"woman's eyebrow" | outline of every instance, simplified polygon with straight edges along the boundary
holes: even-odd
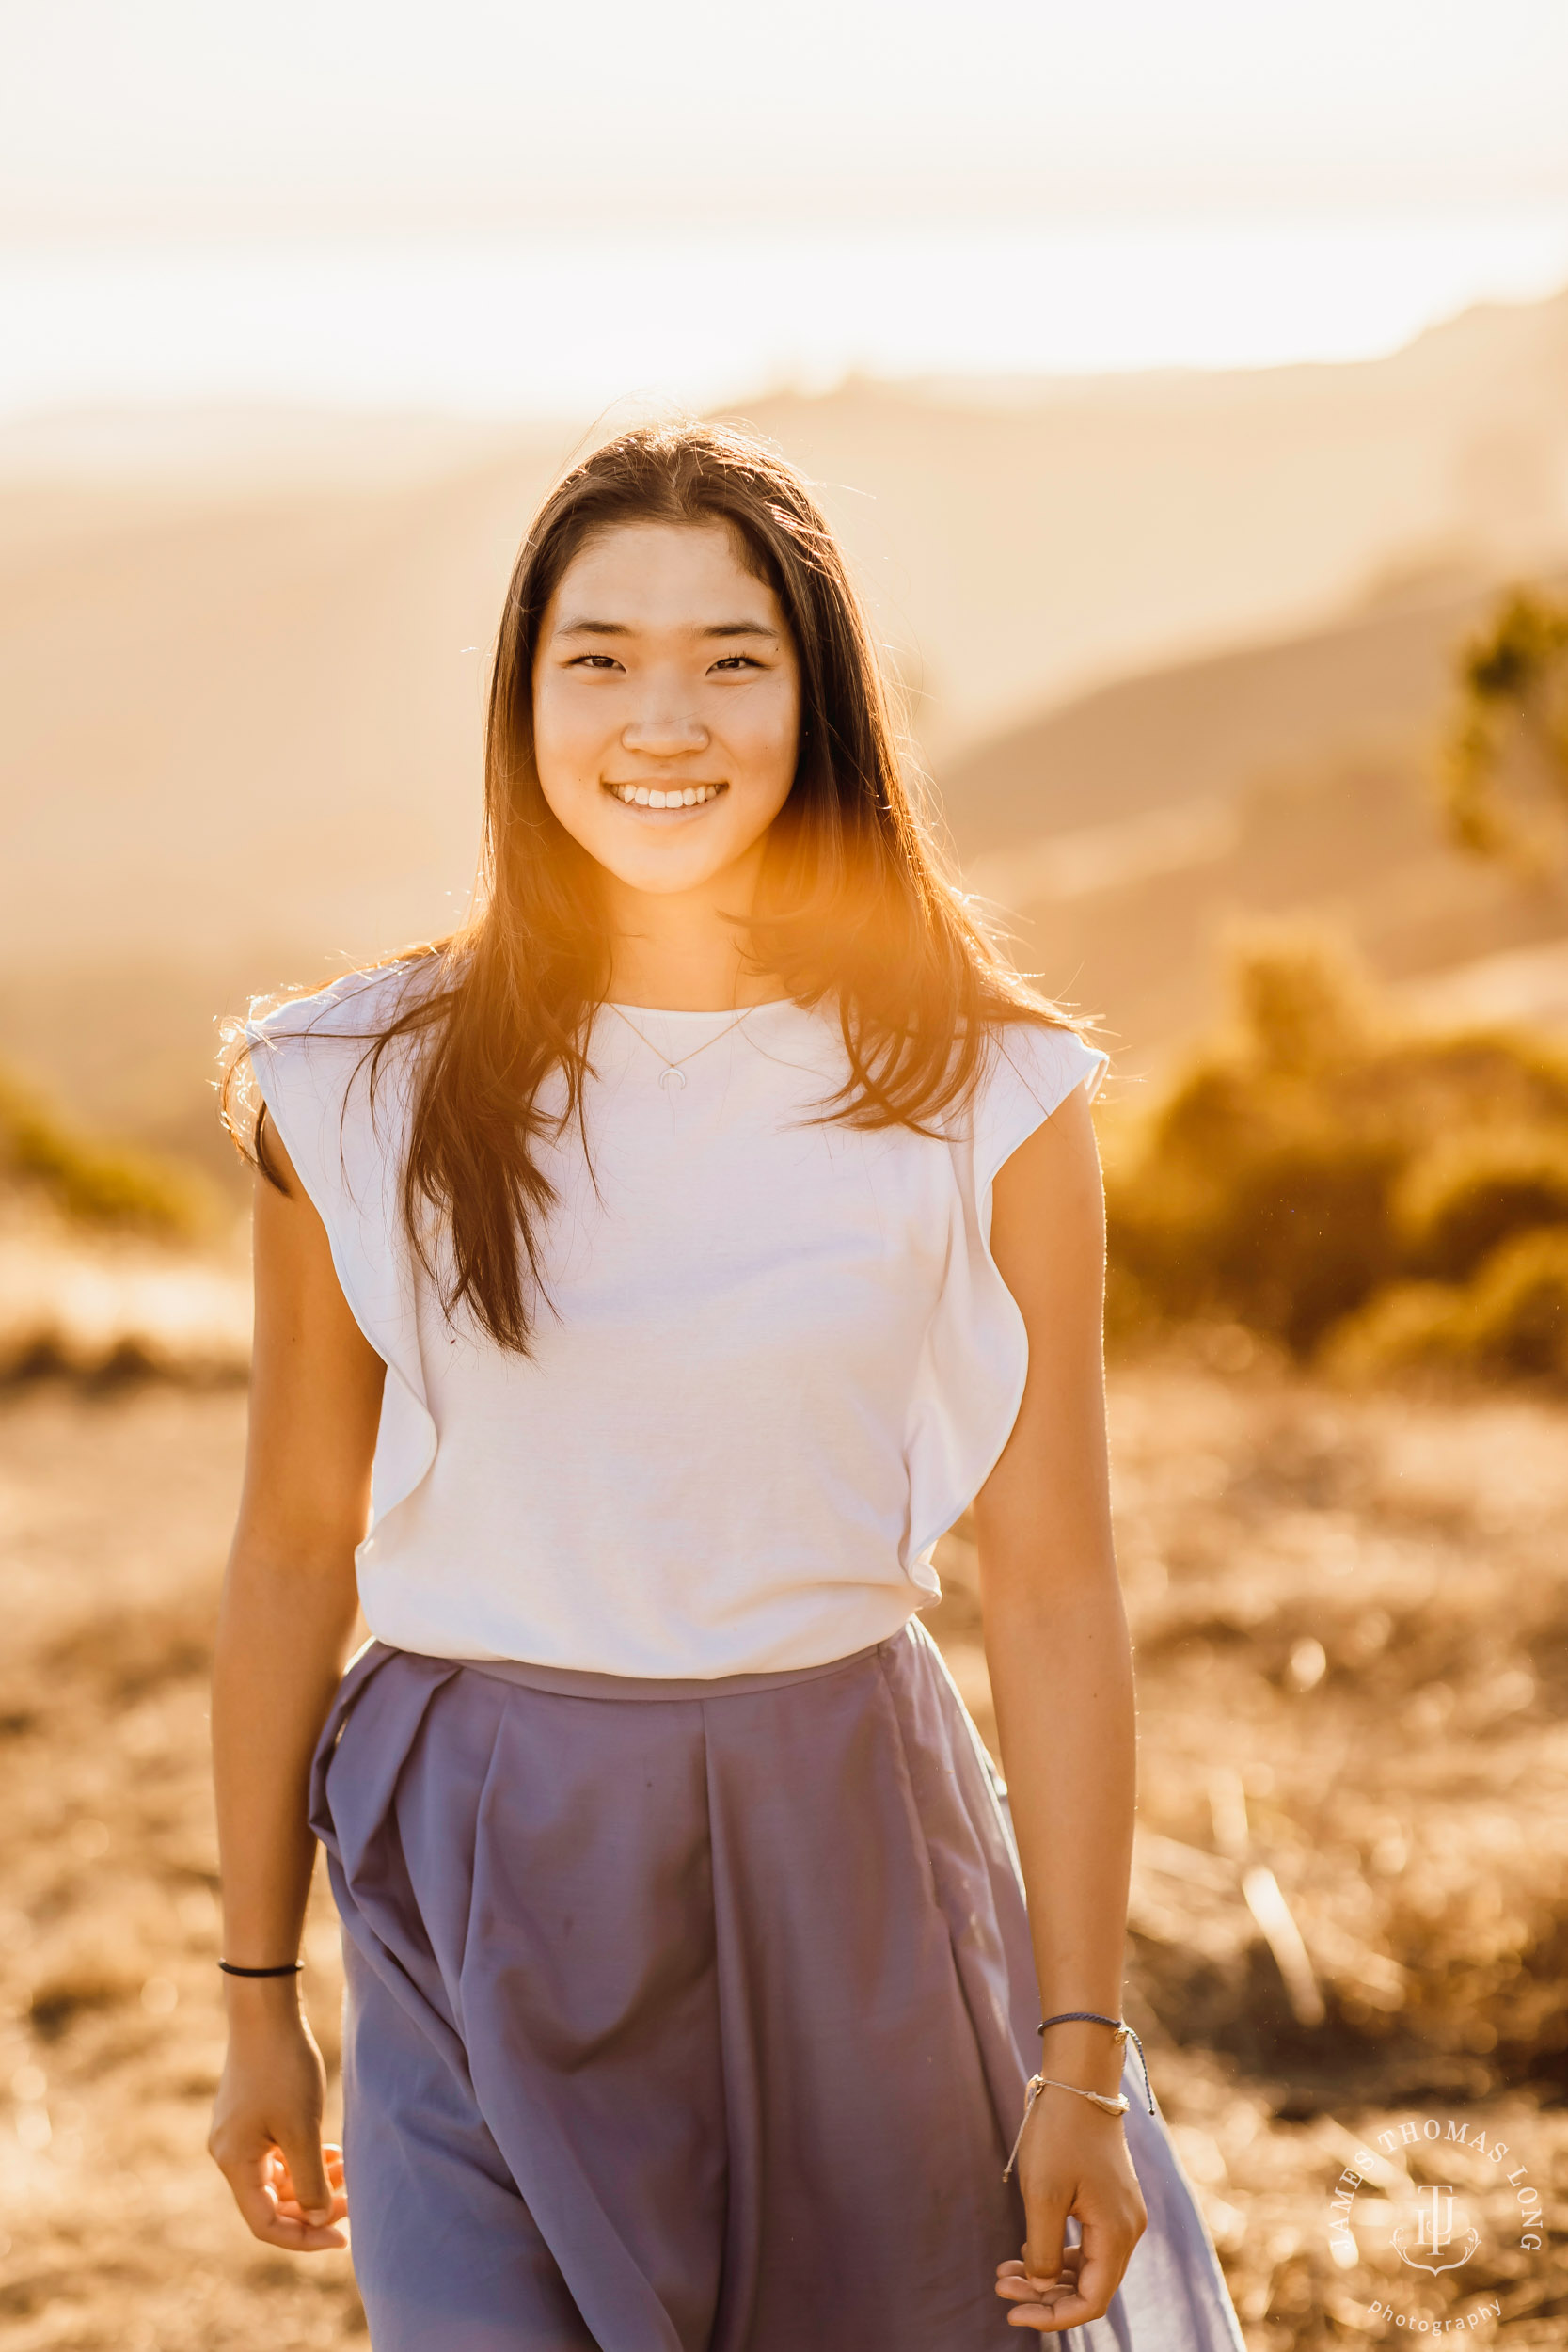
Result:
[[[694,627],[692,634],[706,640],[751,638],[780,642],[780,631],[767,625],[752,619],[737,619]],[[555,631],[556,636],[587,635],[600,637],[625,638],[638,633],[630,625],[589,616],[573,616],[559,622]]]

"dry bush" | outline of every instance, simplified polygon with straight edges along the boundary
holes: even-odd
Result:
[[[1235,960],[1231,1030],[1198,1052],[1111,1163],[1109,1330],[1119,1341],[1195,1320],[1243,1325],[1305,1359],[1325,1348],[1337,1363],[1370,1371],[1425,1357],[1493,1371],[1559,1371],[1555,1342],[1523,1336],[1551,1315],[1548,1245],[1526,1260],[1523,1237],[1568,1223],[1568,1062],[1542,1040],[1513,1034],[1401,1035],[1382,1017],[1365,982],[1332,946],[1297,932],[1254,940]],[[1476,1295],[1461,1302],[1448,1290],[1473,1276]]]
[[[1457,1368],[1524,1378],[1568,1379],[1568,1230],[1558,1228],[1524,1232],[1496,1247],[1467,1284],[1418,1283],[1394,1285],[1377,1295],[1335,1332],[1325,1357],[1325,1367],[1353,1378],[1368,1378],[1421,1366]]]

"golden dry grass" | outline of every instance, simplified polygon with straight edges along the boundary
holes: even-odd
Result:
[[[1560,1711],[1568,1677],[1568,1410],[1538,1400],[1346,1400],[1240,1358],[1227,1373],[1182,1359],[1124,1368],[1114,1382],[1119,1538],[1142,1673],[1143,1800],[1129,2008],[1147,2034],[1156,2087],[1213,2227],[1254,2352],[1302,2352],[1375,2337],[1367,2300],[1464,2318],[1497,2299],[1502,2318],[1471,2328],[1523,2352],[1568,2333],[1568,2271],[1555,2247],[1520,2253],[1513,2187],[1486,2161],[1404,2145],[1357,2197],[1358,2267],[1331,2259],[1327,2201],[1354,2148],[1429,2111],[1501,2133],[1560,2231],[1567,2190],[1568,1740]],[[204,1758],[206,1651],[241,1449],[243,1399],[147,1385],[99,1397],[40,1383],[0,1406],[0,1521],[8,1558],[8,1652],[0,1680],[0,1821],[6,1893],[0,1915],[0,2303],[8,2352],[296,2352],[364,2339],[346,2257],[293,2265],[245,2238],[201,2149],[219,2046],[213,1848]],[[1468,2195],[1484,2234],[1474,2260],[1435,2283],[1400,2265],[1386,2241],[1401,2198],[1439,2176]],[[988,1714],[970,1551],[961,1532],[945,1548],[949,1592],[936,1627],[984,1726]],[[310,2010],[330,2054],[337,1995],[335,1933],[319,1898],[308,1940]]]

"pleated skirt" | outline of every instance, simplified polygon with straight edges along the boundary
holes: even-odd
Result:
[[[346,1676],[315,1759],[311,1820],[326,1850],[345,1945],[345,2165],[356,2270],[377,2352],[966,2352],[1009,2341],[994,2267],[1021,2250],[1023,2212],[1002,2172],[1037,2053],[1037,2003],[1021,1882],[1000,1787],[935,1645],[914,1625],[877,1647],[817,1669],[684,1684],[450,1661],[370,1645]],[[1086,2352],[1235,2352],[1242,2341],[1206,2227],[1168,2137],[1130,2064],[1128,2140],[1150,2218],[1108,2316],[1061,2339]]]

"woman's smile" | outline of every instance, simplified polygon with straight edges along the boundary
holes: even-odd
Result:
[[[708,782],[669,780],[662,784],[652,784],[643,780],[620,780],[604,779],[603,790],[626,807],[671,812],[701,806],[715,800],[728,788],[725,781]]]

